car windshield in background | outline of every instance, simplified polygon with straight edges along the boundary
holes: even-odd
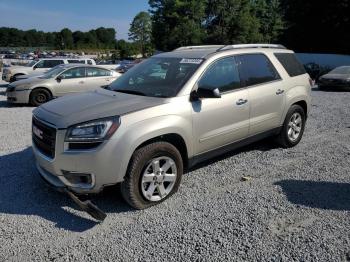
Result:
[[[350,66],[347,66],[343,67],[339,67],[331,71],[330,74],[350,74]]]
[[[50,70],[40,77],[40,78],[44,79],[48,79],[56,77],[58,75],[66,69],[62,67],[57,67],[55,68]]]
[[[25,65],[28,67],[31,67],[35,65],[35,64],[38,62],[34,60]]]
[[[202,59],[164,58],[150,58],[131,69],[111,84],[110,89],[114,91],[118,92],[155,97],[175,97],[177,94],[186,82],[193,74],[202,62]]]

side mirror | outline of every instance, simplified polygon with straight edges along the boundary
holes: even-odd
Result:
[[[195,89],[191,94],[191,100],[197,100],[201,98],[221,98],[221,96],[220,92],[218,88],[213,89],[202,87],[198,87],[196,91]]]
[[[35,64],[33,67],[33,70],[36,70],[37,66]]]
[[[58,77],[57,75],[56,80],[59,84],[63,78],[61,75],[59,76]]]

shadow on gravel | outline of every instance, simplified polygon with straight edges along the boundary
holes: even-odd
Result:
[[[345,92],[350,91],[350,87],[325,87],[323,88],[312,88],[312,91],[321,92]]]
[[[280,186],[290,202],[294,204],[299,205],[315,208],[330,210],[343,211],[350,211],[350,183],[322,182],[311,181],[293,180],[283,180],[274,184]]]
[[[16,215],[29,215],[38,216],[55,223],[55,227],[76,232],[82,232],[92,228],[99,223],[92,219],[84,218],[69,212],[65,207],[70,207],[74,209],[79,210],[73,202],[65,194],[57,192],[53,189],[48,187],[42,180],[38,174],[34,165],[35,161],[31,148],[8,155],[0,156],[0,213]],[[104,192],[93,197],[93,201],[106,213],[117,213],[128,212],[132,210],[122,199],[116,188],[110,188]]]
[[[245,152],[256,151],[266,152],[280,147],[277,143],[273,141],[273,138],[267,138],[263,140],[262,140],[234,150],[228,152],[222,155],[212,158],[208,160],[195,165],[189,171],[188,169],[186,173],[192,171],[208,166],[214,163],[234,156]]]

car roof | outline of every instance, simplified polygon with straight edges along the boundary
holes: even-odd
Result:
[[[211,45],[193,46],[189,46],[181,47],[170,52],[161,53],[153,56],[159,58],[163,57],[166,58],[184,58],[203,59],[215,54],[228,51],[236,51],[238,52],[242,50],[251,50],[256,52],[257,50],[262,51],[271,50],[280,52],[283,51],[290,52],[290,50],[286,49],[284,46],[275,44],[244,44],[240,45]]]

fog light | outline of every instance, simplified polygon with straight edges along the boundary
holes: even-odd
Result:
[[[82,184],[88,185],[92,185],[93,183],[92,175],[87,173],[83,173],[67,171],[62,170],[62,172],[66,180],[73,185]]]

